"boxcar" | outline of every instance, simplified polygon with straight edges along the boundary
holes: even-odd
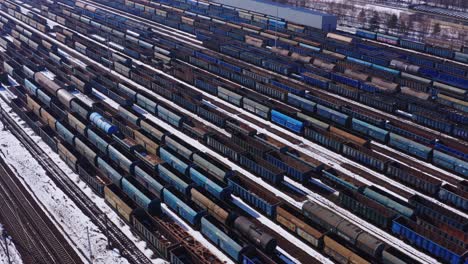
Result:
[[[206,172],[199,168],[190,167],[189,172],[190,177],[194,182],[197,185],[208,192],[215,197],[223,201],[224,200],[228,200],[230,196],[231,192],[230,188],[224,186],[224,183],[222,183],[216,180],[213,180],[205,176]]]
[[[192,160],[194,163],[196,165],[204,170],[215,178],[221,181],[225,181],[225,179],[233,175],[234,174],[233,170],[229,167],[228,167],[218,160],[210,155],[206,153],[204,153],[198,152],[200,153],[196,153],[192,156]]]
[[[122,177],[121,184],[121,190],[131,199],[138,205],[146,211],[153,216],[157,216],[161,215],[161,203],[159,198],[151,199],[128,180]]]
[[[368,136],[381,142],[387,142],[389,134],[389,132],[385,130],[355,118],[352,118],[351,128],[356,131],[367,136]]]
[[[186,204],[183,200],[179,198],[171,191],[167,189],[164,189],[163,192],[164,203],[170,208],[176,212],[182,218],[193,226],[198,227],[201,219],[204,214],[204,211],[195,210],[190,206]]]
[[[117,213],[123,217],[126,221],[130,222],[131,220],[131,214],[133,210],[132,206],[132,202],[126,197],[124,195],[117,186],[112,184],[113,185],[109,185],[104,188],[104,194],[106,202],[113,208],[117,211]]]
[[[376,225],[385,229],[391,227],[392,221],[396,216],[398,214],[392,210],[386,208],[380,204],[371,199],[364,196],[358,192],[345,190],[341,190],[339,193],[339,200],[342,207],[346,208],[355,214],[364,218],[368,220],[372,223]]]
[[[286,228],[306,241],[310,244],[317,248],[322,248],[323,242],[323,232],[319,231],[308,224],[306,219],[304,219],[303,215],[296,209],[286,204],[282,204],[276,208],[276,221]]]
[[[190,190],[192,187],[192,185],[189,180],[184,175],[179,173],[177,170],[171,167],[167,164],[160,164],[162,165],[158,165],[158,170],[157,170],[159,177],[165,181],[169,186],[171,186],[180,193],[186,195],[188,198],[190,195]]]
[[[201,233],[207,237],[211,241],[234,260],[239,263],[241,263],[243,259],[243,253],[250,248],[242,246],[233,239],[232,236],[228,235],[222,230],[214,224],[215,220],[213,218],[205,217],[201,217]]]
[[[280,125],[281,126],[293,131],[297,133],[301,133],[303,129],[304,125],[304,123],[298,120],[281,113],[275,110],[271,110],[271,121]]]
[[[468,177],[468,162],[464,161],[437,150],[433,150],[433,156],[432,160],[434,164],[456,172],[464,176],[464,177]]]
[[[431,156],[432,152],[432,148],[426,146],[403,137],[393,133],[390,133],[388,144],[391,146],[410,154],[420,158],[424,160],[428,160]]]
[[[349,116],[332,109],[329,108],[319,104],[317,106],[317,111],[316,113],[320,116],[327,119],[344,126],[347,126],[349,120]]]
[[[162,199],[162,191],[164,187],[160,182],[153,177],[151,176],[151,172],[149,172],[144,168],[146,167],[135,166],[134,178],[151,193],[158,197],[158,198]]]
[[[355,253],[344,246],[333,239],[326,235],[323,240],[324,240],[324,252],[331,257],[336,261],[341,264],[356,263],[369,264],[371,263],[367,261]]]
[[[415,212],[411,206],[404,201],[398,199],[374,186],[370,186],[363,189],[362,194],[371,199],[387,207],[392,210],[393,210],[406,217],[411,218]]]

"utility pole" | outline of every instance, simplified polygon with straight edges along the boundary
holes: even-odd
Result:
[[[108,220],[106,215],[105,214],[104,212],[103,216],[104,214],[105,226],[105,232],[107,239],[108,243],[107,245],[107,249],[111,249],[111,243],[109,237],[108,223],[107,222]]]
[[[89,254],[91,262],[92,264],[93,262],[93,256],[91,246],[89,231],[89,227],[87,225],[87,234],[88,244]]]

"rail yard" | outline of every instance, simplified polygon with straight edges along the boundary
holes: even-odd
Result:
[[[2,122],[37,156],[47,156],[12,121],[10,114],[16,114],[100,197],[123,219],[157,257],[175,263],[442,263],[467,264],[468,258],[468,54],[362,30],[353,32],[325,31],[254,12],[206,1],[186,0],[134,1],[122,0],[64,1],[46,0],[20,1],[0,0],[0,63],[2,99],[13,111],[1,111]],[[131,264],[152,262],[115,226],[105,223],[102,214],[52,160],[41,158],[52,179],[100,229],[106,230],[110,241]]]

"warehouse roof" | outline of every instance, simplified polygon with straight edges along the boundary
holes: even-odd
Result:
[[[233,7],[240,8],[280,18],[295,23],[309,26],[326,30],[334,30],[336,27],[336,23],[337,19],[336,16],[319,12],[309,9],[297,7],[276,3],[271,1],[259,0],[212,0],[214,2]]]

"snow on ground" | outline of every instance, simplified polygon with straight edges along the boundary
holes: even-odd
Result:
[[[410,14],[410,12],[405,11],[401,9],[389,7],[386,7],[382,5],[376,4],[365,4],[364,6],[356,5],[354,6],[361,8],[363,8],[369,10],[374,10],[380,13],[393,14],[400,16],[401,13],[408,14]]]
[[[3,232],[6,231],[0,223],[0,263],[8,263],[9,260],[13,264],[22,264],[23,262],[19,252],[18,251],[15,246],[13,240],[10,236],[7,235],[6,242],[3,237]],[[8,256],[7,253],[7,249],[8,251]]]
[[[370,225],[364,224],[358,219],[354,215],[350,214],[343,210],[339,210],[342,215],[354,220],[355,222],[365,226],[368,231],[378,234],[388,242],[392,241],[391,244],[397,244],[421,258],[432,261],[434,259],[431,259],[410,247],[406,247],[404,243],[387,234],[383,234],[382,231]],[[314,157],[320,156],[316,154],[320,153],[321,155],[326,154],[327,158],[331,158],[333,164],[341,170],[345,170],[340,165],[345,159],[341,156],[335,153],[329,153],[331,152],[311,142],[300,138],[308,145],[304,146],[296,146],[304,152]],[[262,120],[248,112],[242,111],[241,112],[263,123],[265,123],[290,135],[297,138],[298,136],[290,132],[271,124],[269,121]],[[322,197],[315,195],[309,193],[309,197],[314,200],[322,202],[335,210],[337,210],[336,206],[330,204],[328,200],[326,200]],[[291,198],[281,193],[270,185],[260,181],[259,183],[268,189],[272,189],[278,195],[280,195],[288,200],[291,200]],[[206,147],[199,144],[192,139],[186,141],[191,141],[198,146],[200,146],[200,150],[204,150],[208,152],[213,153],[212,151],[207,151]],[[263,129],[258,129],[259,132],[263,132],[278,139],[278,135],[274,135],[270,132]],[[216,101],[221,101],[224,105],[228,105],[219,99],[200,91],[208,96],[207,97]],[[248,173],[247,176],[250,178],[257,179],[259,178]],[[369,172],[377,177],[381,177],[383,176],[374,172]],[[154,118],[154,116],[148,114],[144,115],[150,119]],[[155,70],[171,78],[176,79],[158,70]],[[299,207],[298,203],[292,200],[292,203]],[[155,120],[157,124],[161,124],[161,120]],[[181,139],[187,139],[187,137],[181,135]],[[331,163],[327,159],[324,163]],[[190,86],[196,90],[200,90],[192,86]],[[167,129],[172,132],[175,129]],[[238,169],[238,166],[233,166],[234,168]],[[281,137],[280,141],[285,141]],[[137,87],[141,87],[140,85],[136,85]],[[253,126],[254,128],[258,128],[257,126]],[[354,162],[349,162],[354,165]],[[225,161],[224,157],[222,160]]]
[[[239,111],[262,123],[266,124],[306,143],[306,146],[293,146],[293,147],[339,170],[366,182],[367,180],[351,172],[340,166],[344,160],[378,177],[388,180],[385,176],[370,170],[361,165],[344,158],[344,157],[299,136],[253,114],[244,110],[235,108]],[[225,162],[251,179],[256,181],[264,187],[296,206],[300,208],[300,204],[289,196],[283,193],[256,176],[249,173],[203,145],[168,125],[164,122],[136,106],[132,108],[141,113],[147,118],[188,142],[194,145],[200,150],[211,154]],[[427,260],[434,263],[433,259],[411,247],[409,247],[400,240],[367,223],[364,223],[354,215],[344,210],[340,210],[341,215],[364,227],[368,231],[378,235],[389,244],[396,245],[407,250],[419,258]],[[202,93],[207,97],[231,108],[232,106],[221,99],[205,92],[191,85],[189,85],[166,73],[160,70],[150,67],[143,63],[136,61],[138,63],[146,66],[170,78],[189,86],[189,87]],[[290,142],[267,130],[250,123],[249,124],[260,133],[264,133],[286,144],[292,145]],[[320,201],[332,210],[337,210],[336,206],[331,204],[327,199],[317,195],[309,195],[310,199]],[[117,73],[115,73],[140,89],[147,90],[143,87]],[[401,198],[400,196],[387,190],[380,186],[376,186]],[[220,110],[237,119],[242,119],[222,110]],[[189,112],[187,114],[196,118],[199,117]],[[239,121],[244,122],[244,120]]]
[[[47,176],[46,172],[37,161],[13,135],[8,131],[0,130],[0,141],[1,143],[0,154],[5,160],[8,165],[17,173],[19,178],[26,188],[29,189],[33,196],[51,217],[63,234],[67,240],[71,241],[79,252],[81,257],[87,262],[89,261],[90,251],[88,244],[87,232],[89,231],[89,235],[92,255],[94,258],[94,263],[119,263],[123,264],[128,262],[125,258],[121,257],[117,249],[111,250],[106,250],[107,238],[100,229],[85,215],[79,210],[75,204],[63,191],[59,189],[51,179]],[[104,199],[99,197],[61,160],[59,156],[55,153],[21,120],[12,111],[11,115],[24,129],[27,133],[82,190],[107,216],[116,225],[149,257],[153,255],[152,251],[146,248],[146,243],[133,235],[128,225],[105,203]],[[6,110],[10,109],[2,99],[0,102]],[[161,259],[154,259],[153,263],[166,263]]]

